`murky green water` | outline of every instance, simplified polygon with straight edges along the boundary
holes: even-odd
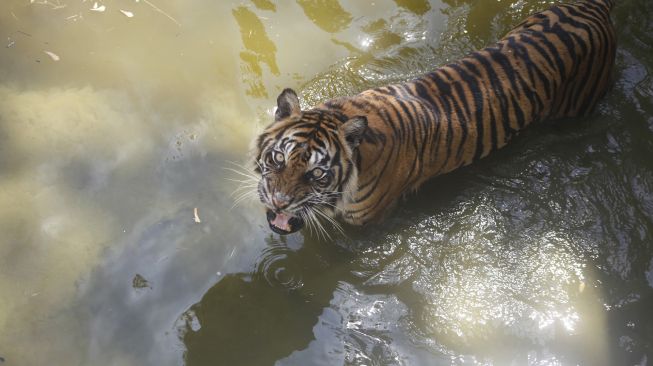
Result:
[[[287,85],[300,91],[304,105],[409,78],[492,42],[528,13],[544,7],[549,1],[410,1],[264,0],[220,1],[122,0],[99,2],[76,0],[6,0],[0,4],[0,310],[0,365],[632,365],[653,363],[653,3],[647,0],[620,0],[614,14],[620,42],[615,86],[591,118],[536,125],[510,146],[475,165],[433,181],[401,207],[383,227],[348,230],[347,237],[325,242],[304,233],[282,238],[271,234],[256,201],[233,206],[233,174],[223,168],[245,161],[250,139],[270,120],[276,94]]]

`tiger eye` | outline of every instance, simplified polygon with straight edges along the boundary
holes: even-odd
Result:
[[[273,155],[274,161],[279,164],[283,163],[284,161],[284,155],[280,152],[274,152]]]
[[[313,178],[319,179],[320,178],[324,175],[324,171],[323,170],[319,168],[316,168],[312,170],[312,174]]]

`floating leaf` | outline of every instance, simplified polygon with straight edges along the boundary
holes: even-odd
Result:
[[[121,12],[126,16],[129,18],[131,18],[135,15],[132,12],[124,10],[121,9],[120,12]]]
[[[132,280],[132,287],[136,289],[145,288],[152,288],[149,283],[142,275],[138,274],[136,274]]]
[[[60,57],[56,54],[50,51],[42,51],[46,54],[55,62],[60,60]]]

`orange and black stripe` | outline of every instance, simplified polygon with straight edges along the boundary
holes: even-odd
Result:
[[[616,51],[615,33],[610,18],[611,0],[582,0],[572,4],[560,4],[530,16],[495,44],[408,82],[368,90],[354,96],[330,100],[283,123],[274,123],[258,140],[260,149],[276,141],[289,129],[293,129],[295,138],[322,148],[315,137],[319,136],[328,145],[336,144],[342,149],[347,149],[334,133],[340,125],[357,116],[367,118],[367,129],[354,152],[354,167],[340,167],[341,188],[354,175],[356,179],[354,193],[343,198],[341,214],[346,222],[360,224],[381,219],[403,194],[417,189],[425,180],[471,163],[506,145],[521,130],[536,121],[588,115],[608,89]],[[342,152],[341,161],[349,154]]]

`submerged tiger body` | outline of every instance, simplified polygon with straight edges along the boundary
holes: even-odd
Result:
[[[279,97],[275,120],[256,140],[256,171],[262,175],[258,185],[259,197],[267,208],[267,217],[272,230],[283,234],[295,231],[318,218],[338,218],[350,224],[360,225],[381,220],[404,194],[415,190],[428,179],[469,164],[502,147],[522,129],[536,121],[582,116],[589,113],[608,89],[616,51],[615,35],[610,18],[611,0],[581,0],[573,4],[560,4],[530,16],[495,44],[408,82],[367,90],[357,95],[330,100],[309,110],[301,111],[296,93],[286,88]]]

